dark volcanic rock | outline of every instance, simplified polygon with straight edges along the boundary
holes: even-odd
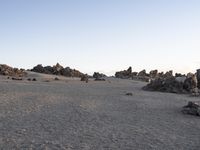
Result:
[[[149,75],[151,79],[152,78],[156,78],[158,75],[158,70],[154,70],[150,71]]]
[[[88,76],[89,75],[82,75],[81,77],[81,81],[86,81],[84,82],[88,83],[88,79],[89,81]]]
[[[106,77],[106,75],[102,73],[96,72],[94,72],[93,77],[94,78],[99,78],[97,79],[102,78]]]
[[[197,80],[195,75],[193,74],[190,75],[190,77],[174,77],[171,70],[162,76],[158,78],[151,80],[151,82],[144,87],[143,88],[144,90],[155,91],[167,92],[174,93],[191,93],[195,95],[199,95],[197,87]]]
[[[144,77],[148,76],[145,69],[143,70],[138,73],[139,78],[140,77]]]
[[[167,92],[174,93],[185,93],[185,90],[183,88],[183,83],[179,82],[175,80],[175,77],[171,77],[167,78],[157,78],[154,80],[153,80],[148,84],[144,87],[143,88],[144,90],[155,91]]]
[[[0,73],[1,75],[12,76],[22,77],[27,75],[27,74],[24,69],[13,68],[9,66],[4,64],[0,64]]]
[[[187,105],[183,107],[182,111],[183,113],[193,115],[200,116],[200,105],[198,103],[192,102],[190,100],[190,103],[189,101]]]
[[[115,75],[116,78],[120,78],[125,79],[133,77],[132,76],[132,67],[129,67],[127,70],[116,72]]]
[[[53,66],[54,67],[48,66],[44,67],[40,64],[36,66],[32,69],[31,70],[31,71],[40,73],[51,74],[56,75],[60,75],[68,77],[80,77],[84,74],[79,71],[74,69],[72,69],[68,67],[65,68],[58,63],[57,64]]]
[[[187,78],[184,82],[183,88],[187,91],[190,92],[194,89],[197,88],[197,79],[195,75],[194,75],[191,77]]]
[[[95,81],[107,81],[103,78],[95,78],[94,82]]]

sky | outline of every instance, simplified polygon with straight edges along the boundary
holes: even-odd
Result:
[[[115,71],[127,69],[131,65],[134,71],[138,71],[145,69],[148,71],[155,69],[162,71],[172,70],[183,73],[189,72],[193,72],[200,67],[200,0],[0,0],[0,64],[7,64],[14,67],[29,69],[38,64],[49,65],[53,65],[58,62],[62,65],[77,69],[85,73],[92,74],[92,72],[97,71],[112,75]]]

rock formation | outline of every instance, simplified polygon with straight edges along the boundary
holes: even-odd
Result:
[[[132,77],[132,67],[129,67],[127,70],[121,71],[115,73],[115,77],[118,78],[127,79]]]
[[[106,76],[106,75],[98,72],[94,72],[93,77],[93,78],[98,79],[105,78]]]
[[[148,84],[144,87],[143,88],[144,90],[155,91],[167,92],[174,93],[191,93],[196,95],[200,94],[198,93],[197,82],[198,84],[197,80],[196,75],[192,74],[191,76],[191,74],[187,77],[174,77],[172,73],[172,71],[170,71],[164,74],[164,75],[154,79]]]
[[[158,70],[154,70],[150,71],[149,75],[151,79],[152,78],[156,78],[158,75]]]
[[[27,74],[24,69],[13,68],[7,65],[3,64],[1,64],[0,67],[0,73],[1,75],[12,76],[22,77],[26,75]]]
[[[58,63],[57,64],[53,66],[54,67],[48,66],[44,67],[40,64],[36,66],[32,69],[31,70],[31,71],[40,73],[51,74],[56,75],[60,75],[68,77],[82,77],[83,73],[80,72],[80,71],[73,69],[72,69],[68,67],[65,68]]]

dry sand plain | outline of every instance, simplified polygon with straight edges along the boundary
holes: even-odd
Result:
[[[36,77],[38,81],[34,82],[25,81],[17,81],[7,80],[6,77],[1,76],[0,83],[0,149],[4,150],[18,149],[22,149],[73,150],[153,150],[200,150],[200,117],[181,114],[181,107],[191,100],[195,101],[200,99],[184,95],[180,95],[167,93],[153,92],[148,92],[140,89],[147,83],[130,80],[125,80],[109,78],[105,82],[91,81],[88,83],[82,82],[77,79],[59,77],[61,81],[53,81],[54,76],[43,75],[29,72],[29,77]],[[132,92],[134,96],[125,96],[126,92]]]

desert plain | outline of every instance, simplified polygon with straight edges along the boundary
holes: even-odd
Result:
[[[94,81],[90,78],[88,83],[80,81],[80,78],[72,78],[28,72],[28,76],[21,81],[7,79],[7,76],[0,76],[0,149],[5,150],[19,149],[28,150],[36,149],[39,150],[100,150],[200,150],[200,119],[198,116],[186,115],[181,112],[181,108],[189,101],[199,101],[199,97],[191,97],[191,95],[143,91],[142,87],[148,83],[126,79],[120,79],[109,77],[104,81]],[[36,78],[38,81],[28,81],[27,78]],[[56,76],[60,80],[54,80]],[[126,95],[126,93],[132,93],[132,95]]]

